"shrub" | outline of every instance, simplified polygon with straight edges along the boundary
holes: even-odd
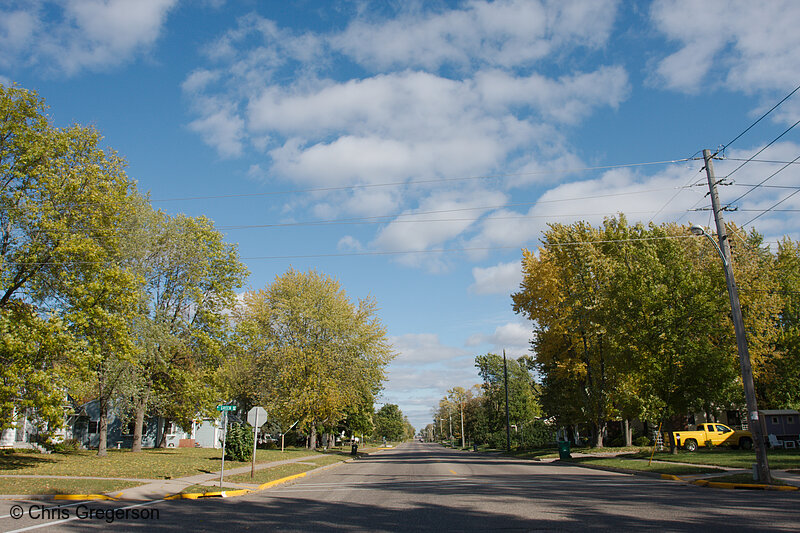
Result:
[[[66,439],[60,442],[53,442],[50,440],[46,440],[40,443],[46,450],[52,453],[65,454],[75,453],[82,448],[80,441],[76,439]]]
[[[645,436],[639,436],[633,440],[633,444],[636,446],[643,447],[650,446],[651,442],[649,438]]]
[[[244,462],[250,460],[252,456],[253,444],[253,432],[249,425],[238,423],[229,424],[225,441],[225,459]]]

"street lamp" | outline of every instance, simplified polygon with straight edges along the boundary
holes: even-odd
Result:
[[[707,232],[705,228],[699,225],[695,224],[690,226],[690,230],[694,235],[701,236],[705,236],[712,244],[716,250],[720,257],[723,263],[723,266],[727,268],[728,263],[722,251],[719,246],[709,233]]]

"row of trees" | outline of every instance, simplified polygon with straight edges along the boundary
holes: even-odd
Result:
[[[694,411],[710,413],[744,404],[736,345],[723,273],[718,255],[706,240],[689,236],[685,227],[674,225],[629,225],[623,216],[606,220],[599,229],[582,222],[550,225],[537,254],[523,250],[523,280],[519,292],[512,295],[515,310],[533,321],[533,367],[541,381],[541,401],[544,412],[563,425],[589,423],[596,445],[601,447],[608,420],[624,421],[626,445],[632,440],[628,420],[668,421]],[[749,341],[760,407],[765,408],[799,407],[800,401],[800,365],[798,309],[800,250],[795,242],[785,238],[774,252],[763,245],[761,236],[730,225],[729,230],[736,279],[740,287],[743,313]]]
[[[513,438],[516,444],[549,442],[552,438],[539,419],[542,413],[538,399],[539,387],[531,373],[532,359],[526,355],[517,359],[509,358],[504,362],[503,356],[490,353],[476,357],[475,365],[483,382],[468,389],[452,387],[434,410],[434,423],[426,428],[427,437],[439,440],[452,437],[464,446],[470,443],[487,443],[500,449],[506,447],[506,397],[505,376],[507,370],[508,382],[508,418],[513,431]]]
[[[351,304],[336,282],[318,273],[287,272],[264,290],[248,293],[241,309],[235,311],[236,293],[248,275],[235,246],[227,243],[206,217],[171,216],[153,209],[124,171],[124,161],[111,150],[101,148],[101,138],[94,129],[78,126],[55,128],[46,119],[44,102],[32,91],[0,85],[0,429],[10,428],[18,415],[32,410],[42,426],[52,429],[64,423],[64,406],[67,393],[79,403],[95,398],[100,402],[99,454],[106,454],[107,416],[111,406],[134,419],[134,450],[140,450],[145,417],[156,415],[187,428],[195,417],[213,414],[215,403],[236,398],[244,409],[259,403],[280,417],[315,431],[318,424],[330,424],[342,417],[364,426],[373,416],[372,401],[384,378],[383,369],[392,355],[372,300]]]
[[[744,405],[738,357],[724,275],[718,254],[707,241],[691,236],[685,227],[674,225],[629,225],[623,216],[606,220],[600,228],[581,222],[550,225],[537,254],[523,249],[523,279],[519,291],[512,295],[514,310],[533,321],[532,355],[508,362],[510,425],[516,426],[537,417],[554,421],[558,427],[590,427],[593,445],[602,446],[609,421],[618,420],[625,445],[632,445],[631,420],[663,422],[668,429],[672,421],[693,412],[715,413]],[[785,237],[774,250],[764,246],[760,235],[753,231],[746,233],[733,225],[729,227],[734,266],[749,341],[759,405],[763,408],[800,408],[800,245]],[[462,435],[460,417],[464,413],[464,435],[503,448],[505,424],[502,358],[491,354],[475,359],[483,384],[468,391],[455,387],[439,403],[427,432],[439,436]]]

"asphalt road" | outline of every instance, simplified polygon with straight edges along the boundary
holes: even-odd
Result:
[[[53,502],[0,502],[0,531],[218,531],[229,533],[240,531],[578,531],[800,531],[800,497],[797,492],[750,491],[710,489],[669,481],[600,471],[555,463],[541,463],[448,450],[434,444],[409,443],[393,450],[384,451],[309,476],[289,484],[238,498],[152,502],[142,504],[115,502],[67,502],[68,507],[49,509],[50,519],[45,519],[41,510],[30,505],[53,506]],[[118,509],[129,516],[109,523],[107,517],[86,517],[90,510],[103,511]],[[9,516],[12,503],[20,506],[25,515],[18,520]]]

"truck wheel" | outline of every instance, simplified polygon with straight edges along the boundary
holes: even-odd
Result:
[[[687,439],[684,444],[685,449],[690,452],[693,452],[697,450],[698,446],[696,440],[692,439]]]
[[[741,438],[739,442],[739,446],[744,450],[751,450],[753,446],[753,442],[750,438],[744,437],[745,438]]]

